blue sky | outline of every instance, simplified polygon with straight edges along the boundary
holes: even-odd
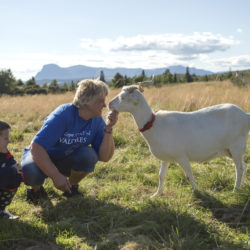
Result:
[[[221,71],[250,69],[250,0],[244,0],[117,0],[9,0],[0,0],[0,69],[10,68],[16,78],[26,80],[37,74],[44,64],[55,63],[62,67],[77,65],[83,65],[97,67],[126,67],[135,68],[140,67],[145,69],[180,65],[199,68],[216,72]]]

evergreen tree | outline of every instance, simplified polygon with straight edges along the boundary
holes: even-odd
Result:
[[[185,76],[184,78],[186,82],[192,82],[193,81],[192,77],[189,72],[189,67],[186,67],[186,71]]]
[[[142,80],[143,82],[146,78],[145,72],[146,71],[142,70],[141,76],[142,78]]]
[[[17,86],[23,86],[24,84],[22,80],[20,78],[16,83]]]
[[[230,66],[229,71],[227,75],[227,76],[229,79],[232,78],[233,74],[232,73],[231,67]]]
[[[168,69],[167,68],[163,74],[166,75],[170,74],[170,70]]]
[[[177,74],[175,72],[173,78],[173,83],[177,83]]]
[[[100,75],[99,79],[104,82],[105,82],[104,72],[102,70],[100,71]]]
[[[48,88],[48,89],[50,93],[55,93],[60,91],[60,89],[58,83],[56,79],[54,79],[50,84]]]
[[[204,81],[208,81],[208,77],[209,76],[206,75],[202,76],[201,80],[202,79]]]
[[[129,79],[125,74],[124,77],[124,85],[129,85],[130,81],[130,77]]]
[[[116,73],[113,79],[112,78],[112,83],[115,88],[119,88],[125,85],[123,76],[119,73]]]
[[[10,69],[6,70],[1,70],[0,73],[0,94],[11,94],[12,89],[13,90],[16,83],[16,81]]]
[[[34,77],[33,77],[27,81],[26,84],[28,86],[36,86],[36,82]]]
[[[57,80],[55,78],[50,84],[51,87],[55,87],[55,88],[59,87],[58,84]]]
[[[63,92],[67,92],[69,88],[68,89],[68,85],[64,82],[63,86],[60,87],[60,91]]]
[[[74,91],[76,89],[76,85],[72,80],[71,83],[69,87],[69,91]]]

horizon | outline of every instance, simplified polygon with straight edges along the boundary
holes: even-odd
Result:
[[[224,72],[250,69],[250,50],[249,45],[250,17],[248,13],[250,6],[250,1],[246,0],[213,0],[209,1],[191,0],[187,1],[183,0],[172,1],[168,0],[139,0],[135,2],[131,0],[123,1],[108,0],[104,2],[100,0],[95,0],[88,2],[77,0],[70,2],[65,0],[43,1],[37,1],[25,0],[21,2],[17,0],[1,1],[0,18],[2,25],[0,53],[0,70],[10,69],[17,79],[27,80],[34,76],[47,64],[55,64],[64,68],[79,65],[90,67],[119,68],[141,68],[145,70],[157,68],[166,68],[177,65],[215,72]]]

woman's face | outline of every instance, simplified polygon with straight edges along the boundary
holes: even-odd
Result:
[[[103,108],[107,107],[106,102],[106,96],[100,96],[102,97],[97,97],[94,101],[86,105],[87,106],[89,111],[91,112],[92,116],[92,117],[101,116],[102,116],[102,112]]]

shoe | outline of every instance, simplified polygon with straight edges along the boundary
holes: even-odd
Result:
[[[20,219],[18,218],[20,217],[12,214],[7,210],[0,210],[0,218],[4,218],[12,220]]]
[[[44,188],[43,187],[42,185],[38,191],[35,191],[31,188],[27,188],[26,193],[26,201],[30,202],[35,204],[39,202],[40,199],[44,199],[48,198],[48,196]]]
[[[72,197],[77,195],[81,195],[82,194],[78,191],[79,185],[78,184],[76,185],[72,185],[71,188],[71,193],[65,192],[64,191],[63,196],[68,197]]]

